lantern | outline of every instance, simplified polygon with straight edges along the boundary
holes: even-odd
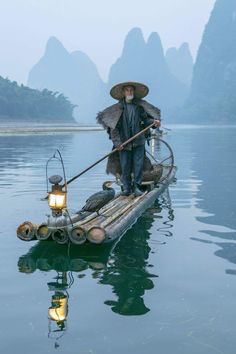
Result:
[[[67,184],[64,165],[63,160],[61,154],[59,150],[56,150],[56,151],[52,157],[47,161],[46,168],[46,180],[47,184],[48,200],[48,204],[49,206],[52,211],[52,216],[57,217],[61,216],[62,214],[63,209],[67,209]],[[63,172],[63,178],[59,175],[54,175],[49,178],[48,177],[48,167],[49,163],[53,160],[55,161],[55,160],[60,162]],[[48,180],[52,186],[52,187],[51,191],[49,191]],[[59,184],[63,181],[63,184]],[[64,190],[62,189],[65,188]]]
[[[54,175],[49,178],[49,182],[52,184],[52,188],[51,192],[48,193],[48,204],[50,208],[52,211],[53,216],[60,216],[62,215],[62,211],[67,205],[67,192],[62,190],[62,185],[58,184],[62,181],[62,177],[58,175]]]

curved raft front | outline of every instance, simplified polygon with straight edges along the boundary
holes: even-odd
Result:
[[[64,244],[70,241],[75,244],[79,245],[91,243],[98,244],[102,244],[112,242],[123,235],[136,221],[146,209],[150,207],[155,201],[164,191],[174,179],[176,171],[176,167],[166,165],[162,167],[161,178],[157,184],[152,183],[144,184],[142,188],[146,189],[142,196],[136,198],[132,195],[128,197],[118,195],[100,210],[99,215],[97,213],[77,214],[68,219],[64,217],[56,219],[52,222],[48,224],[44,223],[37,225],[30,222],[26,222],[20,225],[17,230],[17,235],[21,240],[28,241],[35,239],[43,241],[51,239],[60,244]]]

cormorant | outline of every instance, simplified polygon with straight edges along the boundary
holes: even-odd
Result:
[[[88,212],[97,212],[99,215],[99,210],[105,205],[113,199],[115,195],[115,190],[111,187],[113,182],[113,181],[107,181],[103,183],[103,190],[92,195],[86,200],[86,204],[84,206],[81,210],[81,212],[87,211]]]

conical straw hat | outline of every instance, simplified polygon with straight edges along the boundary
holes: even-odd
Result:
[[[110,89],[110,94],[114,99],[121,100],[124,96],[124,92],[123,90],[125,86],[133,86],[134,88],[134,97],[140,99],[144,98],[148,94],[149,90],[147,86],[141,83],[135,82],[125,82],[117,84]]]

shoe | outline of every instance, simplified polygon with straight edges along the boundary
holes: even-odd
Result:
[[[124,190],[121,192],[121,196],[128,196],[132,193],[128,190]]]
[[[137,187],[135,187],[134,192],[135,197],[138,197],[143,195],[143,192]]]

